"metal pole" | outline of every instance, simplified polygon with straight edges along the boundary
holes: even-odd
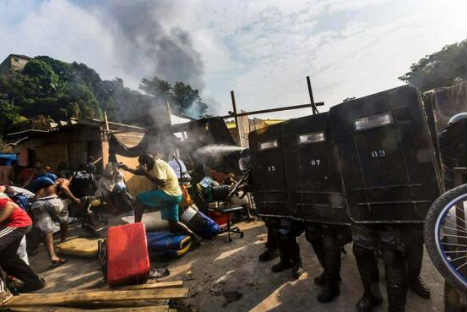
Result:
[[[240,146],[242,141],[240,126],[239,128],[239,126],[237,109],[236,104],[235,95],[233,89],[231,92],[231,98],[233,110],[233,112],[235,120],[235,124],[238,136],[238,142]]]
[[[235,124],[238,130],[238,120],[236,104],[234,91],[232,89],[231,94],[231,98],[233,110],[233,112],[235,120]]]
[[[310,77],[308,76],[306,76],[307,84],[310,100],[310,102],[312,105],[313,114],[315,114],[319,113],[317,108],[316,107],[313,96],[311,84]]]

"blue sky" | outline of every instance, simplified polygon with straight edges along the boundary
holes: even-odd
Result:
[[[191,34],[194,47],[200,54],[204,64],[203,78],[205,85],[202,94],[219,102],[217,110],[221,115],[230,110],[229,90],[235,90],[239,109],[250,110],[307,103],[307,97],[305,75],[311,75],[315,98],[326,103],[325,110],[347,97],[362,96],[400,85],[397,78],[408,70],[411,64],[427,54],[437,51],[445,45],[463,40],[467,37],[467,0],[257,0],[253,1],[241,0],[172,0],[167,14],[153,13],[166,30],[176,27],[186,30]],[[133,67],[123,66],[116,55],[122,43],[111,30],[113,26],[93,12],[93,0],[1,0],[0,5],[0,59],[11,53],[31,55],[48,55],[62,60],[83,62],[94,68],[106,79],[121,76],[130,87],[137,88],[140,79],[149,74],[149,69],[139,63]],[[269,117],[288,118],[311,113],[306,110],[274,114]],[[106,6],[106,0],[95,1]]]

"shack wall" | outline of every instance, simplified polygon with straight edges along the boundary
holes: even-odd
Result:
[[[64,163],[70,168],[78,168],[80,164],[85,163],[90,155],[90,149],[94,155],[101,158],[101,148],[95,148],[100,146],[99,128],[80,126],[76,126],[72,128],[49,133],[28,139],[18,146],[17,152],[21,149],[28,148],[33,150],[36,154],[36,158],[44,164],[56,169],[60,163]]]

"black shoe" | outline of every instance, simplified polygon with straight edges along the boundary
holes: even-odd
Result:
[[[424,299],[430,299],[431,295],[430,289],[427,288],[424,284],[420,277],[417,277],[417,278],[409,283],[409,289],[411,290],[420,297]]]
[[[275,250],[273,250],[267,249],[265,252],[260,255],[258,259],[259,259],[260,262],[267,262],[272,260],[278,256],[278,252]]]
[[[25,285],[20,289],[19,290],[20,293],[30,292],[42,289],[43,288],[46,286],[46,283],[44,279],[40,278],[38,281],[32,284]]]
[[[293,264],[289,262],[282,262],[282,261],[277,264],[276,264],[271,267],[271,271],[274,273],[282,272],[283,271],[289,269],[293,267]]]
[[[383,300],[381,299],[383,298],[366,295],[364,295],[357,304],[356,307],[358,312],[370,312],[376,307],[382,304]]]
[[[317,300],[321,303],[327,303],[331,302],[340,295],[340,291],[339,287],[336,282],[336,285],[330,286],[332,285],[324,286],[320,294],[318,295]]]
[[[297,279],[304,273],[304,270],[301,265],[296,264],[292,266],[292,278],[296,280]]]
[[[322,273],[314,279],[314,281],[315,285],[320,286],[324,286],[325,284],[325,274],[324,272]],[[340,282],[342,281],[340,276],[339,275],[337,281]]]

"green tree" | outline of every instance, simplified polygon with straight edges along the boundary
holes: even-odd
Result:
[[[54,71],[50,65],[42,61],[37,59],[33,59],[27,63],[22,73],[32,78],[38,86],[38,91],[43,95],[47,95],[51,94],[55,92],[58,86],[59,77]]]
[[[169,82],[162,80],[155,76],[151,79],[150,80],[145,78],[143,78],[140,85],[140,89],[147,93],[159,98],[159,97],[165,100],[169,100],[172,95],[171,93],[172,89],[172,87]]]
[[[155,76],[151,79],[142,79],[140,87],[144,92],[153,96],[157,99],[163,101],[159,101],[159,105],[164,104],[168,101],[170,104],[173,112],[183,114],[194,118],[198,118],[204,116],[208,108],[207,104],[203,102],[197,89],[193,89],[190,85],[182,82],[176,82],[173,86],[168,82],[161,79]]]
[[[410,67],[410,71],[399,78],[399,79],[424,91],[430,89],[452,85],[459,80],[467,80],[467,40],[446,46],[440,51],[424,57]]]

